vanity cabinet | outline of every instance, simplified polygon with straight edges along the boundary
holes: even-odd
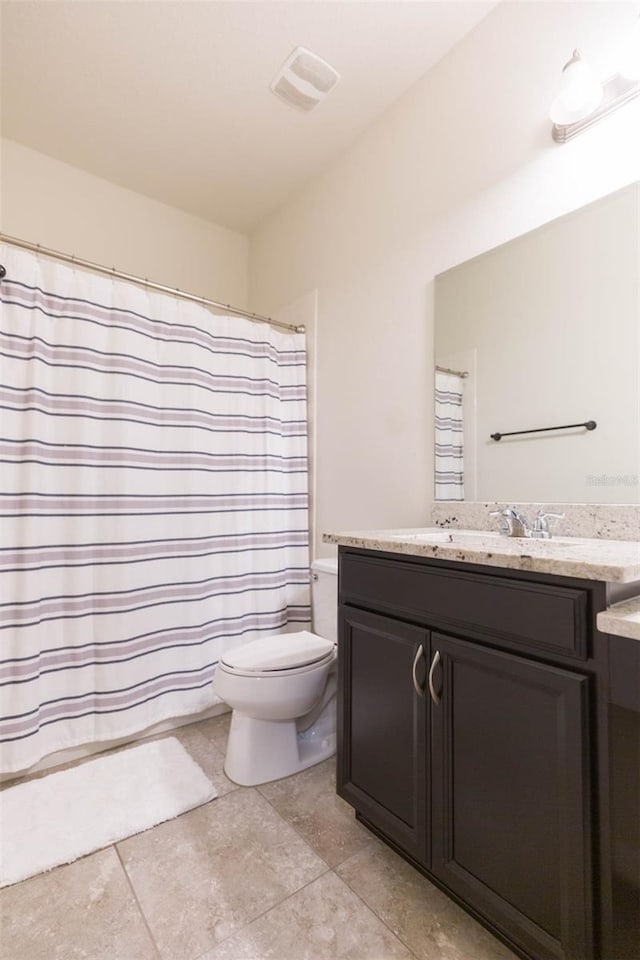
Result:
[[[428,648],[428,632],[422,628],[373,613],[344,606],[340,616],[340,644],[338,710],[342,720],[338,725],[338,752],[343,772],[338,790],[370,823],[376,826],[405,852],[420,862],[425,862],[428,808],[424,803],[429,742],[427,723],[428,709],[424,696],[415,696],[412,681],[415,657]]]
[[[436,633],[432,634],[432,659],[439,653],[442,669],[437,702],[431,705],[432,751],[431,778],[432,840],[431,870],[448,888],[477,909],[501,931],[535,957],[569,957],[584,960],[593,956],[592,891],[589,744],[589,678],[570,671]]]
[[[356,808],[356,816],[522,956],[531,960],[618,960],[611,951],[614,942],[609,865],[610,789],[604,763],[607,746],[607,639],[595,631],[595,615],[605,604],[604,584],[417,558],[341,547],[339,592],[338,793]]]

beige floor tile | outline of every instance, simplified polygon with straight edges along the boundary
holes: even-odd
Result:
[[[349,885],[413,952],[419,960],[516,960],[515,955],[490,934],[451,900],[385,845],[378,842],[341,865],[336,871]]]
[[[176,737],[200,767],[216,788],[220,797],[234,790],[238,789],[238,785],[229,780],[224,773],[224,768],[225,751],[218,746],[218,741],[209,738],[202,728],[202,724],[198,723],[179,728],[171,732],[172,736]]]
[[[255,790],[241,788],[182,816],[120,843],[118,847],[142,909],[164,960],[193,960],[270,908],[326,871],[326,866]]]
[[[213,742],[216,748],[225,753],[231,718],[231,711],[219,716],[192,724],[191,726],[204,734],[209,741]]]
[[[124,960],[157,960],[158,955],[137,906],[116,851],[112,847],[0,891],[0,956],[5,960]]]
[[[325,861],[329,866],[334,867],[350,857],[373,841],[372,834],[356,821],[353,808],[336,795],[335,757],[286,779],[263,785],[259,789],[263,795]]]
[[[334,873],[327,873],[268,912],[206,954],[201,960],[303,960],[402,960],[410,960],[411,954],[387,928]]]

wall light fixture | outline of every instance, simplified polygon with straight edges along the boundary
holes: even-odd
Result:
[[[603,82],[599,80],[579,50],[574,50],[572,57],[564,66],[561,88],[550,109],[550,118],[553,124],[552,135],[555,141],[561,143],[568,141],[640,94],[640,18],[621,55],[620,71]]]

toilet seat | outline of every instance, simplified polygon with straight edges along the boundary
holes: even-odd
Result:
[[[215,693],[232,708],[232,714],[225,760],[225,773],[237,784],[251,786],[288,776],[334,755],[336,744],[336,726],[337,644],[307,631],[263,637],[225,652],[218,663],[213,683]]]
[[[302,667],[271,670],[243,670],[238,668],[234,668],[220,661],[218,665],[218,671],[229,675],[243,678],[268,680],[266,679],[285,678],[292,677],[317,670],[325,665],[330,663],[336,657],[335,648],[324,657]]]
[[[331,661],[335,656],[336,644],[308,631],[301,631],[296,633],[280,634],[251,642],[226,652],[220,658],[219,667],[229,673],[240,676],[278,676],[293,675],[315,669]]]

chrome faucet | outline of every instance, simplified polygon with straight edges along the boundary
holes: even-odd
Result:
[[[553,514],[539,510],[532,526],[527,521],[526,517],[513,507],[508,507],[502,510],[490,512],[491,517],[499,517],[501,521],[501,532],[506,536],[517,538],[551,539],[551,534],[548,524],[549,519],[564,519],[565,515]]]
[[[530,537],[532,532],[525,517],[513,507],[509,507],[502,510],[490,512],[490,516],[495,516],[501,518],[501,533],[510,537]]]

